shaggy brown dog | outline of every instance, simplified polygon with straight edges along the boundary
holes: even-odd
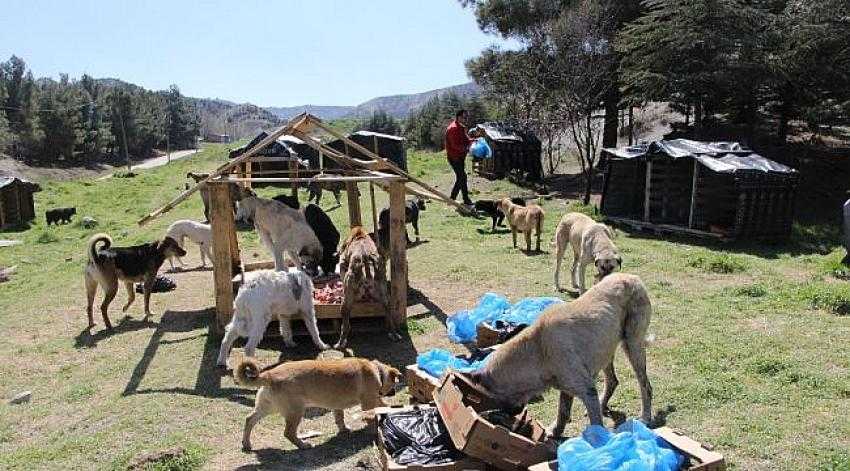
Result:
[[[652,389],[646,373],[645,339],[651,316],[651,304],[645,287],[638,276],[616,273],[606,277],[573,302],[551,306],[531,325],[491,354],[486,366],[465,376],[491,396],[503,403],[506,409],[519,409],[534,396],[551,387],[561,390],[558,418],[551,428],[552,436],[562,435],[566,423],[570,421],[570,413],[573,397],[578,397],[586,406],[591,424],[602,425],[602,414],[618,383],[613,366],[613,361],[617,346],[621,344],[636,375],[640,388],[642,403],[641,419],[648,424],[651,419],[651,403]],[[594,384],[599,371],[604,371],[605,388],[601,402]]]
[[[520,231],[524,233],[528,252],[531,251],[531,232],[536,229],[537,236],[536,243],[536,252],[540,251],[542,227],[545,214],[543,210],[539,205],[533,204],[529,204],[525,206],[521,206],[514,203],[508,198],[504,198],[498,202],[498,209],[505,214],[512,231],[513,241],[513,247],[517,248],[517,232]]]
[[[280,413],[285,419],[284,436],[300,449],[313,447],[298,437],[297,430],[307,407],[317,407],[333,410],[336,424],[340,432],[349,431],[344,422],[344,410],[359,404],[364,412],[385,405],[381,397],[394,395],[400,375],[399,371],[378,361],[359,358],[346,358],[331,360],[308,360],[287,362],[262,372],[256,360],[246,359],[237,366],[234,375],[237,384],[260,388],[256,397],[254,410],[245,420],[242,447],[246,452],[251,450],[250,436],[253,428],[263,417],[272,413]]]
[[[400,337],[389,313],[389,299],[387,287],[385,263],[374,241],[361,226],[356,226],[351,229],[350,234],[343,244],[340,253],[340,271],[343,287],[343,303],[341,309],[342,323],[340,337],[335,348],[345,348],[350,332],[350,319],[353,302],[364,299],[371,299],[383,304],[387,317],[388,326],[391,338],[396,339]]]
[[[122,309],[125,313],[135,299],[134,282],[143,282],[145,320],[150,316],[149,303],[151,290],[158,271],[167,258],[182,257],[187,254],[172,237],[166,237],[160,241],[129,247],[112,247],[112,238],[105,234],[96,234],[90,238],[88,245],[88,264],[85,270],[85,283],[87,295],[87,315],[90,329],[95,325],[93,318],[93,304],[98,285],[102,287],[105,293],[101,308],[102,316],[106,327],[111,330],[112,326],[107,314],[108,307],[118,291],[118,280],[123,281],[129,299]],[[99,242],[103,245],[98,248]]]

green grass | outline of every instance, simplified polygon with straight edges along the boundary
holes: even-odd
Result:
[[[125,295],[120,292],[109,311],[117,332],[86,335],[82,278],[85,241],[95,232],[108,232],[120,246],[156,239],[174,219],[202,217],[200,198],[194,197],[144,228],[135,221],[183,191],[186,170],[208,171],[226,160],[224,146],[209,146],[201,153],[158,169],[140,171],[135,178],[45,183],[35,198],[38,212],[53,206],[77,206],[75,223],[47,228],[40,217],[28,228],[2,233],[2,238],[21,239],[24,244],[0,249],[0,266],[19,266],[11,281],[0,285],[0,358],[0,395],[4,400],[23,390],[34,391],[31,403],[14,407],[0,400],[0,469],[124,469],[138,454],[180,446],[189,451],[184,459],[162,464],[160,469],[233,469],[244,465],[288,469],[353,469],[360,460],[375,464],[366,431],[335,439],[332,415],[308,416],[301,428],[323,430],[315,450],[300,453],[282,438],[282,419],[266,418],[253,432],[258,454],[243,454],[239,449],[243,420],[255,395],[216,373],[212,365],[221,339],[208,335],[209,308],[214,305],[210,272],[175,274],[178,290],[153,297],[153,324],[142,324],[140,299],[125,319],[120,310]],[[849,289],[836,264],[843,255],[833,228],[796,226],[791,242],[776,246],[713,246],[682,240],[669,241],[621,231],[615,241],[624,256],[624,271],[640,275],[649,289],[653,305],[648,367],[655,394],[654,410],[664,410],[667,424],[717,448],[734,469],[847,469],[850,429],[845,413],[850,400]],[[409,308],[408,341],[390,345],[382,335],[353,334],[354,350],[358,355],[382,359],[400,367],[413,362],[417,351],[438,346],[463,351],[447,343],[440,315],[472,306],[483,293],[494,290],[513,298],[553,294],[551,240],[557,221],[569,209],[599,217],[592,207],[545,199],[544,254],[526,254],[512,247],[510,233],[490,234],[490,220],[464,217],[436,202],[420,215],[423,243],[408,251],[411,287],[420,291],[425,302]],[[447,191],[453,183],[442,154],[409,151],[410,172]],[[621,384],[610,405],[632,417],[640,410],[634,378],[620,353],[615,360]],[[479,199],[529,193],[505,181],[487,182],[477,178],[470,181]],[[238,238],[245,261],[268,259],[252,231],[242,231]],[[557,396],[552,390],[530,408],[545,423],[554,418]],[[267,364],[278,360],[282,346],[274,341],[261,343],[260,360]],[[577,404],[567,432],[575,436],[586,424],[583,408]],[[303,338],[301,348],[283,353],[286,359],[315,355]],[[328,213],[341,228],[348,224],[346,205]],[[99,220],[97,229],[83,229],[77,221],[87,215]],[[364,224],[372,226],[368,198],[362,198]],[[264,187],[259,193],[270,196],[285,190]],[[197,249],[190,247],[188,263],[197,263]],[[385,193],[377,191],[377,207],[386,205]],[[349,426],[362,427],[349,413]]]

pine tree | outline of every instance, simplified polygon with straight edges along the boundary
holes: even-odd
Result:
[[[27,70],[25,62],[16,56],[12,56],[9,61],[0,64],[0,79],[4,84],[6,95],[4,104],[9,127],[14,136],[12,142],[14,155],[32,157],[38,152],[41,134],[36,114],[37,88],[31,72]]]
[[[392,135],[396,135],[401,132],[401,128],[398,122],[391,116],[383,110],[376,110],[367,118],[358,122],[358,123],[355,127],[355,131],[365,130]]]

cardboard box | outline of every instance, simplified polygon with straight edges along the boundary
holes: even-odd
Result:
[[[492,399],[478,393],[463,377],[450,373],[443,380],[440,386],[434,393],[436,405],[445,423],[454,444],[459,450],[503,470],[525,470],[530,465],[553,459],[555,455],[554,445],[546,440],[545,430],[534,418],[529,421],[531,429],[530,438],[510,431],[506,428],[492,424],[483,418],[479,413],[488,410],[499,409],[498,404]]]
[[[490,324],[486,322],[481,322],[476,327],[476,346],[479,348],[487,348],[496,345],[500,343],[500,336],[498,331],[492,328]]]
[[[375,446],[377,457],[383,471],[485,471],[487,468],[485,463],[474,458],[467,457],[459,461],[444,464],[430,465],[402,465],[395,463],[384,447],[384,440],[381,429],[378,425],[381,416],[399,412],[422,409],[430,409],[434,406],[417,406],[395,407],[383,407],[374,409],[375,417],[374,425],[375,429]]]
[[[711,451],[704,446],[694,440],[667,427],[661,427],[653,430],[658,435],[668,442],[678,451],[688,458],[682,471],[721,471],[725,470],[725,462],[723,456],[718,453]],[[551,461],[542,463],[529,467],[527,471],[558,471],[557,461]]]
[[[405,372],[405,376],[408,392],[412,399],[419,403],[425,404],[433,401],[433,392],[441,385],[441,378],[436,378],[420,368],[415,364],[406,366]],[[498,345],[486,349],[491,351],[497,349]]]

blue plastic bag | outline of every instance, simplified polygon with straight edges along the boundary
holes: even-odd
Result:
[[[544,310],[553,304],[564,302],[560,299],[552,297],[534,297],[522,299],[513,305],[503,296],[493,293],[486,293],[479,301],[478,305],[474,309],[461,311],[449,317],[446,322],[449,337],[452,342],[459,343],[475,342],[477,335],[477,325],[483,322],[491,323],[498,320],[520,324],[531,325]]]
[[[470,362],[462,358],[458,358],[448,351],[443,349],[436,348],[428,351],[417,356],[417,366],[430,375],[437,378],[441,378],[447,368],[464,373],[474,371],[484,366],[489,356],[482,359]]]
[[[485,138],[479,137],[471,144],[469,152],[474,157],[478,159],[488,159],[492,157],[492,151],[490,147],[487,143]]]
[[[656,435],[641,422],[633,420],[627,420],[613,433],[598,425],[590,425],[580,436],[567,440],[557,448],[558,470],[583,471],[678,471],[684,463],[684,457],[678,453],[665,441]]]

